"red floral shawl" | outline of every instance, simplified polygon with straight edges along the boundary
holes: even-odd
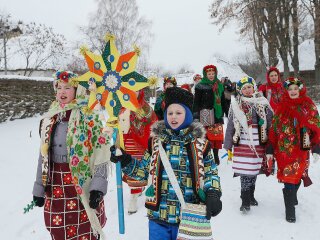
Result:
[[[272,126],[269,131],[269,140],[273,147],[278,166],[278,179],[281,181],[296,184],[300,181],[308,166],[309,151],[306,149],[302,149],[301,144],[301,134],[306,133],[310,134],[311,146],[313,146],[320,143],[320,120],[317,108],[311,99],[306,94],[306,90],[305,88],[300,91],[300,97],[297,99],[291,99],[286,91],[284,94],[282,101],[273,117]]]

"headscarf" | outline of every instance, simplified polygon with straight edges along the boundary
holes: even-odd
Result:
[[[221,102],[221,97],[223,93],[224,89],[223,85],[217,77],[218,73],[216,66],[212,65],[208,65],[204,67],[203,72],[203,77],[200,83],[206,85],[210,85],[212,88],[214,95],[214,100],[213,102],[215,115],[217,118],[221,118],[223,116],[223,112]],[[212,81],[207,78],[207,72],[209,69],[213,69],[215,72],[215,79]]]

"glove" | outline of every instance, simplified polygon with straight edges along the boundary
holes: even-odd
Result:
[[[116,148],[114,145],[110,147],[111,156],[110,159],[111,162],[116,163],[120,162],[121,163],[121,167],[123,168],[129,164],[132,160],[132,159],[131,155],[127,154],[123,149],[120,149],[122,154],[118,156],[116,156]]]
[[[319,162],[320,159],[320,155],[316,153],[313,153],[313,163],[317,164],[315,163]]]
[[[220,195],[221,195],[218,191],[213,189],[209,189],[206,193],[206,217],[209,221],[210,220],[212,215],[213,217],[217,215],[221,212],[222,208],[222,203],[220,199]]]
[[[96,209],[98,206],[100,202],[103,198],[103,193],[101,191],[93,190],[90,193],[89,201],[89,205],[92,209]]]
[[[267,170],[269,173],[272,173],[274,163],[273,159],[273,155],[271,154],[267,154],[266,156]]]
[[[36,206],[41,207],[45,206],[44,205],[45,198],[43,197],[41,197],[33,196],[33,201],[34,201]]]

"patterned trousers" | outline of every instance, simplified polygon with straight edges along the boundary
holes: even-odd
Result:
[[[241,187],[241,191],[247,191],[251,189],[251,187],[254,187],[256,182],[257,177],[256,175],[254,176],[240,176]]]

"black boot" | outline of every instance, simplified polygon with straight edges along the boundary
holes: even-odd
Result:
[[[219,149],[214,148],[212,149],[214,154],[214,158],[216,165],[219,165],[220,163],[219,155],[218,152],[219,154]]]
[[[284,188],[283,191],[283,193],[285,205],[286,212],[285,210],[286,216],[286,220],[291,223],[295,223],[296,222],[295,209],[295,197],[296,193],[295,189],[288,189]]]
[[[298,205],[297,193],[299,188],[301,184],[301,180],[300,183],[296,185],[295,194],[294,205]]]
[[[258,206],[258,204],[257,200],[254,198],[255,186],[254,184],[252,187],[251,185],[250,192],[250,205],[253,206]]]
[[[243,191],[242,189],[241,194],[242,204],[240,208],[240,211],[245,212],[250,211],[250,197],[251,191],[249,190]]]

